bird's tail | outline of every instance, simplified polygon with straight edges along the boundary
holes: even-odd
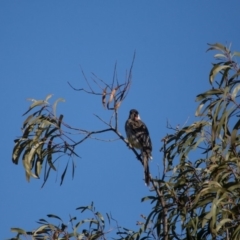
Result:
[[[146,152],[143,152],[142,155],[144,169],[145,181],[146,185],[149,186],[151,177],[150,176],[148,161],[149,156],[148,155]]]

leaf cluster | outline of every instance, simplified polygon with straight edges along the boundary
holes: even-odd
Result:
[[[240,198],[240,141],[239,130],[240,126],[239,113],[240,106],[238,102],[240,85],[239,80],[240,71],[235,58],[240,55],[238,52],[231,53],[230,49],[218,43],[214,44],[210,44],[209,50],[216,50],[221,53],[216,54],[217,63],[214,63],[209,75],[209,81],[211,85],[211,89],[197,96],[196,101],[200,102],[196,112],[198,120],[191,125],[173,129],[173,133],[168,135],[163,138],[163,145],[161,150],[164,156],[163,161],[166,168],[162,179],[154,179],[155,189],[156,196],[147,197],[156,205],[146,220],[145,227],[150,221],[154,222],[154,226],[160,239],[179,239],[183,240],[191,239],[195,240],[200,239],[240,239],[240,206],[239,202]],[[165,228],[164,234],[164,220],[166,221]]]
[[[92,240],[101,239],[103,240],[108,239],[109,234],[114,230],[116,233],[117,239],[135,239],[135,237],[140,235],[140,234],[123,227],[119,226],[117,221],[110,214],[106,214],[106,219],[100,212],[96,210],[93,202],[87,206],[82,206],[75,209],[81,214],[86,212],[90,217],[82,219],[77,221],[77,217],[73,217],[69,216],[69,220],[66,224],[59,216],[52,214],[48,214],[47,217],[51,220],[47,220],[42,218],[36,222],[40,225],[37,229],[30,231],[26,231],[22,229],[18,228],[11,228],[12,232],[16,233],[15,237],[8,240],[19,240],[26,239],[24,237],[30,236],[34,240],[58,240],[56,239],[67,240],[73,239],[80,240]]]
[[[64,130],[62,129],[63,117],[62,113],[58,118],[56,114],[56,110],[58,102],[63,102],[65,99],[60,98],[55,101],[51,107],[48,101],[53,95],[49,95],[43,100],[28,99],[33,102],[27,111],[22,115],[26,116],[30,111],[34,113],[28,115],[23,123],[22,130],[23,133],[21,137],[15,140],[15,145],[13,150],[12,161],[17,165],[21,156],[26,175],[27,181],[30,181],[30,177],[39,178],[44,164],[45,162],[44,173],[44,184],[47,180],[49,176],[50,170],[56,170],[54,162],[62,156],[66,155],[71,156],[78,156],[72,145],[72,140],[66,137]],[[59,156],[54,161],[53,158],[54,154]],[[66,168],[62,175],[62,181],[64,179]]]

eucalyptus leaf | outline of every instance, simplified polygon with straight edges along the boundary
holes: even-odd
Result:
[[[35,101],[23,115],[23,116],[27,114],[29,112],[34,108],[38,106],[46,105],[46,102],[42,100],[37,100],[39,101]]]
[[[59,98],[54,102],[53,107],[53,113],[56,118],[56,109],[58,102],[65,102],[65,99],[63,98]]]
[[[240,88],[240,84],[238,84],[234,89],[231,95],[233,100],[235,100],[236,97],[238,92],[239,92]]]
[[[11,231],[14,232],[15,232],[26,235],[27,234],[26,231],[20,228],[11,228]]]
[[[230,68],[230,66],[226,65],[220,65],[216,64],[212,69],[210,73],[209,78],[210,84],[213,84],[213,82],[215,78],[216,75],[222,70]]]

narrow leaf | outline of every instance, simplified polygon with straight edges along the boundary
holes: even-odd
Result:
[[[197,109],[195,113],[195,116],[202,116],[202,114],[200,114],[201,110],[207,101],[209,101],[208,97],[207,99],[204,99],[200,104]]]
[[[215,53],[214,58],[225,58],[226,60],[226,56],[223,54],[216,54]]]
[[[217,96],[224,93],[225,92],[221,89],[214,89],[210,90],[198,95],[197,96],[195,101],[199,101],[205,99],[207,97],[213,96],[217,95]]]
[[[237,134],[237,132],[240,128],[240,118],[235,125],[232,132],[231,137],[231,144],[232,146],[235,145],[236,138]]]
[[[210,221],[210,220],[212,216],[212,212],[210,211],[209,213],[205,215],[203,220],[202,223],[202,228],[204,228],[205,224]]]
[[[64,180],[65,175],[68,167],[69,161],[68,162],[63,173],[61,177],[61,182],[60,184],[61,186]]]
[[[233,100],[235,100],[235,98],[237,94],[240,89],[240,84],[238,84],[234,89],[231,95]]]
[[[20,234],[24,234],[27,235],[26,231],[20,228],[11,228],[11,229],[12,232],[16,232]]]
[[[45,101],[41,100],[37,100],[39,101],[35,101],[23,115],[24,116],[25,115],[35,107],[43,105],[46,105]]]
[[[41,160],[37,160],[35,164],[35,174],[38,178],[39,177],[42,169],[42,161]]]
[[[46,104],[47,102],[53,95],[54,94],[52,94],[48,94],[45,99]]]
[[[56,109],[58,102],[65,102],[65,99],[63,98],[59,98],[54,102],[53,107],[53,113],[56,118]]]
[[[54,135],[53,138],[52,136],[48,143],[48,150],[47,161],[50,167],[56,171],[56,169],[52,162],[52,140],[54,139]]]
[[[52,214],[51,214],[46,215],[50,218],[54,218],[58,219],[62,222],[63,222],[61,218],[56,215]]]
[[[61,114],[58,120],[58,127],[61,128],[62,118],[63,120],[63,115]]]
[[[227,65],[220,65],[216,64],[212,69],[210,73],[209,78],[210,84],[212,84],[216,75],[217,74],[221,71],[221,70],[226,69],[231,67]]]
[[[48,225],[43,225],[39,227],[39,228],[35,230],[33,236],[38,236],[39,232],[40,234],[47,233],[49,232],[50,224],[46,224]],[[36,239],[37,240],[37,238],[32,238],[35,240]]]
[[[19,140],[15,145],[13,151],[12,159],[13,163],[18,164],[19,157],[20,157],[22,152],[25,148],[27,144],[28,144],[30,140],[25,141],[21,143],[20,138]]]
[[[233,52],[232,57],[235,56],[236,56],[240,57],[240,52]]]
[[[208,49],[207,50],[207,51],[212,50],[220,50],[224,52],[228,51],[227,50],[227,48],[223,45],[219,43],[214,43],[216,44],[209,44],[207,45],[212,46]]]

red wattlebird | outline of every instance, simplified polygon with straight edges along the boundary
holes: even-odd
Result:
[[[151,154],[152,150],[152,145],[148,130],[146,126],[141,120],[138,111],[134,109],[132,109],[131,111],[130,109],[129,117],[125,124],[125,129],[128,141],[130,146],[141,150],[142,162],[143,162],[145,178],[145,182],[148,186],[150,182],[150,176],[148,163],[149,159],[153,159]]]

